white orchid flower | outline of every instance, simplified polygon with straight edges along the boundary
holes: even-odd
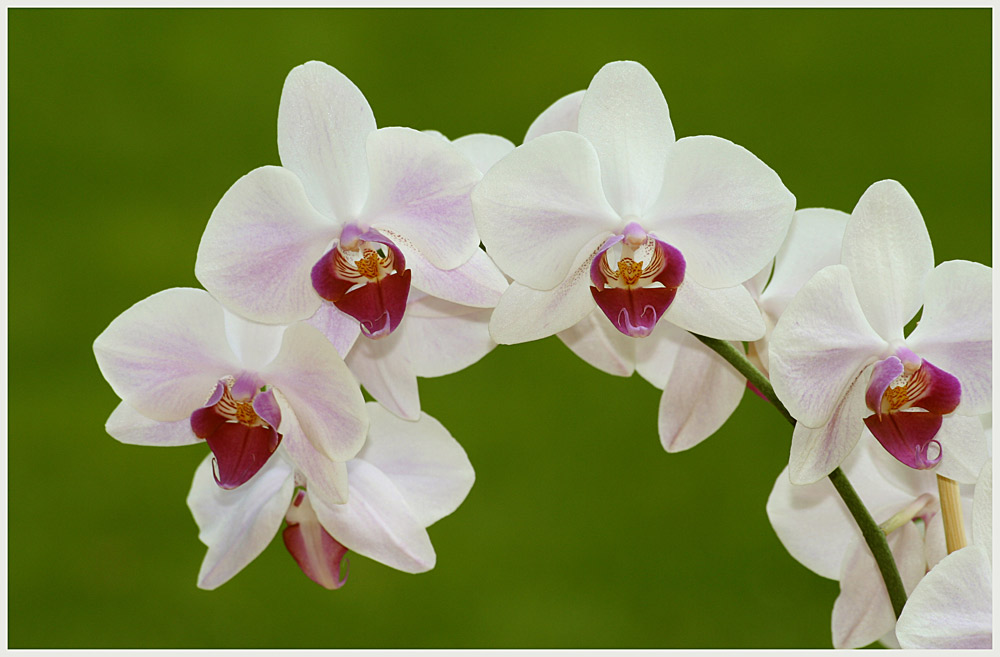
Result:
[[[347,500],[347,463],[362,447],[368,427],[368,415],[358,384],[332,345],[315,329],[301,322],[287,327],[255,324],[228,312],[204,290],[174,287],[140,301],[116,318],[94,342],[94,350],[101,372],[123,401],[108,418],[107,431],[123,443],[152,445],[183,445],[206,441],[212,450],[210,479],[226,490],[242,486],[258,472],[281,444],[298,469],[318,483],[315,493],[332,505]]]
[[[987,454],[978,415],[990,411],[992,324],[990,267],[966,261],[948,261],[935,268],[931,243],[918,207],[899,183],[889,180],[873,184],[860,199],[845,230],[841,263],[819,271],[792,300],[774,329],[769,348],[770,373],[775,392],[798,422],[793,435],[789,470],[794,483],[812,483],[832,472],[853,449],[866,425],[887,451],[908,466],[921,469],[936,467],[939,474],[964,483],[973,482]],[[923,313],[917,329],[904,338],[904,327],[923,305]]]
[[[286,520],[283,541],[306,576],[327,589],[339,588],[346,579],[342,561],[348,549],[405,572],[418,573],[433,568],[437,559],[426,528],[456,510],[474,484],[474,472],[463,449],[437,420],[424,414],[418,421],[403,421],[373,402],[366,405],[372,422],[365,446],[347,465],[350,493],[346,504],[331,504],[313,492],[317,482],[299,471],[282,448],[250,481],[235,490],[224,490],[214,485],[209,460],[199,465],[187,500],[200,530],[199,537],[208,547],[198,578],[199,588],[215,589],[238,573],[264,550]]]
[[[972,539],[970,544],[944,557],[918,585],[910,595],[896,625],[896,634],[902,648],[957,649],[992,649],[992,466],[988,460],[984,465],[976,484],[972,517]]]
[[[661,318],[696,333],[724,339],[755,340],[766,330],[753,299],[741,283],[756,274],[775,255],[785,236],[794,211],[794,199],[771,169],[743,148],[718,137],[698,136],[675,141],[666,101],[651,74],[636,62],[614,62],[601,68],[586,91],[563,98],[535,121],[524,143],[489,169],[472,194],[477,225],[487,250],[503,272],[515,279],[495,310],[489,329],[498,343],[510,344],[543,338],[589,321],[594,308],[600,308],[614,330],[632,338],[649,336]]]
[[[767,515],[778,537],[793,558],[818,575],[840,581],[840,594],[834,604],[831,624],[834,648],[858,648],[879,640],[892,647],[897,644],[893,634],[896,618],[879,569],[852,516],[831,482],[826,479],[807,485],[792,485],[787,466],[778,477],[767,502]],[[914,590],[928,569],[933,568],[946,556],[945,531],[939,504],[937,478],[933,473],[909,468],[892,458],[869,433],[865,436],[841,466],[873,517],[889,531],[887,540],[907,593]],[[972,511],[971,490],[963,490],[966,514]]]
[[[227,307],[255,321],[285,324],[337,309],[353,318],[366,338],[382,338],[393,332],[404,316],[411,284],[420,290],[440,284],[439,270],[452,270],[467,262],[478,251],[479,239],[473,221],[469,193],[482,174],[459,150],[434,136],[399,127],[377,129],[371,108],[357,87],[336,69],[315,60],[292,70],[285,81],[278,113],[278,149],[283,167],[265,166],[251,172],[232,185],[214,210],[200,243],[195,271],[200,282]],[[460,284],[437,296],[476,307],[478,289],[463,289]],[[344,322],[337,315],[316,320],[321,323]]]

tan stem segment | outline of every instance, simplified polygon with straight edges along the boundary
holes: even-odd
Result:
[[[942,517],[944,525],[947,550],[949,554],[967,545],[961,502],[961,498],[958,483],[948,478],[938,475],[937,479]]]

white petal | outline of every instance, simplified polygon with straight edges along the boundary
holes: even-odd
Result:
[[[586,90],[581,90],[562,97],[542,112],[530,125],[523,141],[525,143],[544,134],[560,131],[577,132],[579,108]]]
[[[105,428],[110,435],[122,443],[129,444],[155,446],[174,446],[195,444],[202,441],[193,434],[190,423],[190,417],[185,417],[179,420],[167,422],[153,420],[140,413],[122,401],[114,410],[108,419]]]
[[[496,346],[489,333],[489,321],[492,314],[492,308],[470,308],[432,297],[425,297],[407,307],[406,322],[396,331],[404,331],[411,365],[416,376],[431,377],[446,375],[459,371],[477,362]]]
[[[786,236],[795,208],[795,198],[784,186],[777,174],[746,149],[718,137],[698,136],[681,139],[670,148],[665,166],[665,178],[660,196],[644,217],[643,226],[680,250],[686,259],[686,277],[692,277],[705,286],[716,288],[740,284],[754,276],[775,256]]]
[[[629,377],[636,368],[635,357],[636,339],[626,336],[616,329],[599,308],[595,308],[580,321],[557,335],[575,354],[589,364],[611,375]],[[648,340],[653,338],[654,333],[642,340]]]
[[[333,461],[346,461],[355,456],[362,446],[368,426],[363,397],[357,382],[330,342],[316,328],[301,322],[286,328],[281,351],[262,374],[266,381],[278,389],[290,404],[304,433],[314,447]]]
[[[937,474],[962,483],[972,484],[976,482],[982,468],[988,457],[987,452],[986,437],[978,417],[973,417],[951,414],[943,418],[942,425],[935,439],[939,441],[942,451],[941,463],[934,469]]]
[[[645,338],[634,341],[635,349],[636,371],[651,384],[661,390],[665,388],[669,379],[679,352],[686,343],[690,336],[687,332],[667,321],[660,321],[654,328],[653,332]]]
[[[489,329],[492,337],[499,344],[513,344],[540,339],[568,329],[595,310],[596,304],[590,291],[590,263],[604,239],[604,235],[598,235],[585,245],[579,252],[567,277],[552,290],[542,291],[514,282],[502,296],[491,318]]]
[[[859,648],[872,643],[891,630],[896,622],[889,597],[877,565],[864,541],[860,537],[855,539],[852,550],[845,560],[840,580],[841,592],[834,605],[832,622],[834,648]],[[920,533],[912,522],[907,524],[888,535],[888,543],[896,562],[905,590],[912,591],[924,574],[925,566]]]
[[[674,143],[674,134],[666,101],[655,79],[642,65],[631,61],[608,63],[595,75],[581,102],[578,118],[578,132],[593,144],[601,163],[601,175],[605,192],[610,203],[622,216],[641,215],[656,199],[663,181],[664,164],[668,148]]]
[[[222,307],[206,291],[189,288],[172,288],[155,294],[135,304],[116,318],[94,341],[94,350],[101,372],[118,396],[140,413],[154,420],[173,421],[188,417],[208,399],[220,378],[237,373],[241,368],[226,339]]]
[[[292,408],[282,393],[276,388],[275,392],[282,414],[280,429],[283,436],[281,447],[288,459],[307,480],[310,495],[317,496],[328,504],[342,504],[348,500],[348,475],[346,461],[333,461],[325,454],[316,449],[304,433]]]
[[[581,247],[596,237],[605,238],[619,225],[619,218],[604,197],[597,154],[586,139],[574,133],[560,132],[543,136],[517,148],[490,169],[471,194],[477,227],[488,252],[502,271],[521,283],[539,290],[550,290],[566,278]]]
[[[243,366],[249,370],[261,370],[276,357],[279,351],[286,326],[282,325],[263,324],[245,319],[225,309],[225,329],[228,342]]]
[[[226,193],[213,211],[200,242],[194,272],[205,288],[230,309],[257,321],[280,324],[308,318],[322,302],[312,286],[311,270],[340,231],[340,226],[321,215],[309,204],[301,183],[290,170],[270,166],[256,169],[237,181]]]
[[[949,555],[924,577],[910,596],[897,623],[896,630],[901,646],[905,649],[988,649],[992,647],[992,575],[989,554],[985,548],[972,544]]]
[[[853,212],[844,235],[842,262],[850,270],[860,304],[871,326],[887,341],[903,338],[903,328],[921,306],[924,277],[934,268],[934,256],[928,232],[918,208],[904,188],[897,181],[885,180],[874,184],[863,194]]]
[[[368,440],[358,457],[379,469],[400,492],[417,521],[426,527],[455,511],[468,494],[475,480],[475,474],[465,452],[440,422],[425,413],[416,421],[401,420],[374,402],[367,404],[372,422]]]
[[[376,228],[383,228],[405,238],[434,265],[442,269],[453,269],[469,259],[479,244],[469,196],[473,187],[481,178],[481,172],[453,146],[434,137],[411,129],[398,127],[381,129],[368,135],[367,148],[371,180],[370,195],[362,213],[364,221]]]
[[[704,287],[692,279],[685,278],[663,318],[686,330],[709,337],[730,340],[756,340],[764,335],[766,327],[758,307],[749,291],[742,284],[731,287],[712,289]]]
[[[863,418],[870,413],[865,405],[865,395],[870,369],[866,368],[856,374],[853,380],[849,380],[843,395],[833,410],[827,423],[815,428],[810,428],[801,422],[797,423],[793,431],[789,462],[789,470],[792,484],[810,484],[826,476],[840,465],[858,442],[865,428]]]
[[[389,477],[367,461],[355,458],[349,465],[350,496],[347,504],[328,506],[318,499],[313,500],[314,509],[321,524],[338,541],[350,550],[405,572],[417,573],[429,570],[435,565],[436,556],[425,528],[414,516],[402,494]]]
[[[977,415],[991,411],[992,392],[992,269],[981,264],[965,261],[949,261],[941,264],[928,274],[925,282],[923,312],[917,326],[907,339],[907,343],[918,355],[957,377],[962,386],[960,407],[956,411],[968,415]]]
[[[978,545],[983,546],[992,557],[992,470],[991,461],[986,461],[977,480],[974,496],[972,515],[972,523],[973,541]]]
[[[358,320],[342,312],[332,303],[324,302],[314,314],[306,322],[321,332],[331,343],[343,359],[347,356],[360,334],[360,326]]]
[[[770,375],[776,394],[798,421],[809,427],[818,427],[826,423],[836,406],[843,398],[847,387],[864,367],[878,358],[888,346],[869,325],[857,300],[848,270],[843,265],[835,265],[822,270],[812,277],[786,309],[774,330],[768,348]]]
[[[463,136],[455,140],[451,143],[470,160],[483,174],[496,163],[515,148],[514,144],[509,140],[497,135],[477,133]]]
[[[222,489],[214,481],[212,467],[213,456],[209,455],[198,467],[187,502],[199,527],[199,539],[209,547],[198,576],[198,586],[211,591],[227,581],[247,565],[266,548],[278,530],[291,502],[294,485],[291,466],[279,458],[273,458],[245,484],[233,490]]]
[[[355,220],[366,199],[369,181],[365,149],[367,135],[376,129],[376,123],[369,104],[359,89],[343,74],[322,62],[312,61],[294,68],[287,76],[280,100],[278,115],[278,147],[282,164],[301,178],[311,201],[320,211],[343,222]]]
[[[416,376],[410,359],[409,343],[405,338],[407,319],[404,315],[404,322],[388,336],[375,340],[360,338],[345,360],[350,368],[369,394],[396,414],[408,420],[416,420],[420,415],[420,404]]]
[[[760,298],[761,306],[776,319],[781,316],[788,304],[798,291],[816,272],[827,266],[840,263],[843,236],[850,215],[837,210],[817,208],[796,210],[789,232],[775,259],[774,274]]]
[[[722,426],[739,405],[746,386],[746,379],[716,353],[689,335],[678,353],[660,402],[658,427],[661,443],[668,452],[676,452],[691,448],[710,436]]]
[[[508,286],[507,280],[486,253],[478,248],[467,262],[452,270],[442,270],[434,266],[408,243],[401,241],[397,245],[403,253],[412,277],[411,283],[412,287],[435,297],[463,305],[484,308],[492,308],[496,306],[501,296]]]

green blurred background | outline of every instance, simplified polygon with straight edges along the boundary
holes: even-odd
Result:
[[[688,453],[665,454],[655,427],[660,393],[637,376],[620,380],[587,367],[556,339],[501,348],[462,373],[421,382],[422,403],[462,443],[477,471],[477,482],[462,508],[430,529],[439,563],[429,574],[407,575],[353,554],[349,583],[340,591],[325,591],[303,576],[278,539],[254,562],[217,592],[200,591],[194,583],[204,551],[184,500],[203,447],[148,449],[118,444],[102,428],[117,399],[96,368],[91,342],[113,318],[137,301],[166,287],[198,285],[192,270],[202,230],[216,202],[235,180],[257,166],[278,163],[275,119],[284,76],[296,65],[315,58],[339,68],[365,92],[379,124],[439,130],[453,138],[472,132],[494,132],[519,143],[531,121],[556,98],[582,88],[608,60],[640,60],[661,83],[678,137],[713,133],[745,146],[779,173],[802,207],[824,206],[850,211],[868,185],[886,177],[901,180],[921,208],[939,261],[960,258],[991,264],[991,13],[983,10],[9,10],[8,114],[9,212],[8,634],[10,647],[722,647],[830,647],[830,612],[839,586],[809,572],[786,554],[767,523],[763,503],[787,459],[790,431],[777,414],[751,394],[720,432]]]

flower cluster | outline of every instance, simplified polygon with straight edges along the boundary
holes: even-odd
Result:
[[[841,594],[833,608],[833,645],[971,646],[991,643],[989,593],[967,584],[991,580],[989,443],[983,427],[991,411],[991,269],[965,260],[936,264],[919,209],[901,184],[888,179],[871,185],[850,214],[826,208],[800,209],[776,173],[747,149],[716,136],[675,137],[666,100],[652,75],[637,62],[604,65],[587,88],[558,99],[531,124],[520,147],[495,135],[475,134],[451,141],[438,132],[378,127],[365,97],[342,73],[317,61],[294,68],[286,80],[278,112],[279,166],[262,166],[240,179],[224,194],[207,223],[194,270],[205,290],[171,289],[142,300],[113,321],[94,344],[99,367],[122,401],[109,418],[107,432],[123,442],[153,445],[207,444],[210,452],[196,472],[188,502],[208,549],[197,584],[215,589],[257,557],[284,523],[283,542],[305,574],[327,589],[345,583],[344,555],[351,550],[407,572],[424,572],[436,563],[426,527],[457,509],[475,479],[466,454],[443,426],[420,409],[417,377],[442,376],[472,365],[496,346],[558,336],[579,358],[614,376],[639,375],[663,391],[658,414],[659,439],[668,453],[691,448],[717,431],[737,408],[747,387],[795,419],[789,459],[766,505],[771,524],[791,554],[815,573],[840,580]],[[897,621],[891,584],[860,514],[824,477],[840,471],[852,479],[877,522],[910,601]],[[960,529],[964,498],[973,517],[971,537]]]

